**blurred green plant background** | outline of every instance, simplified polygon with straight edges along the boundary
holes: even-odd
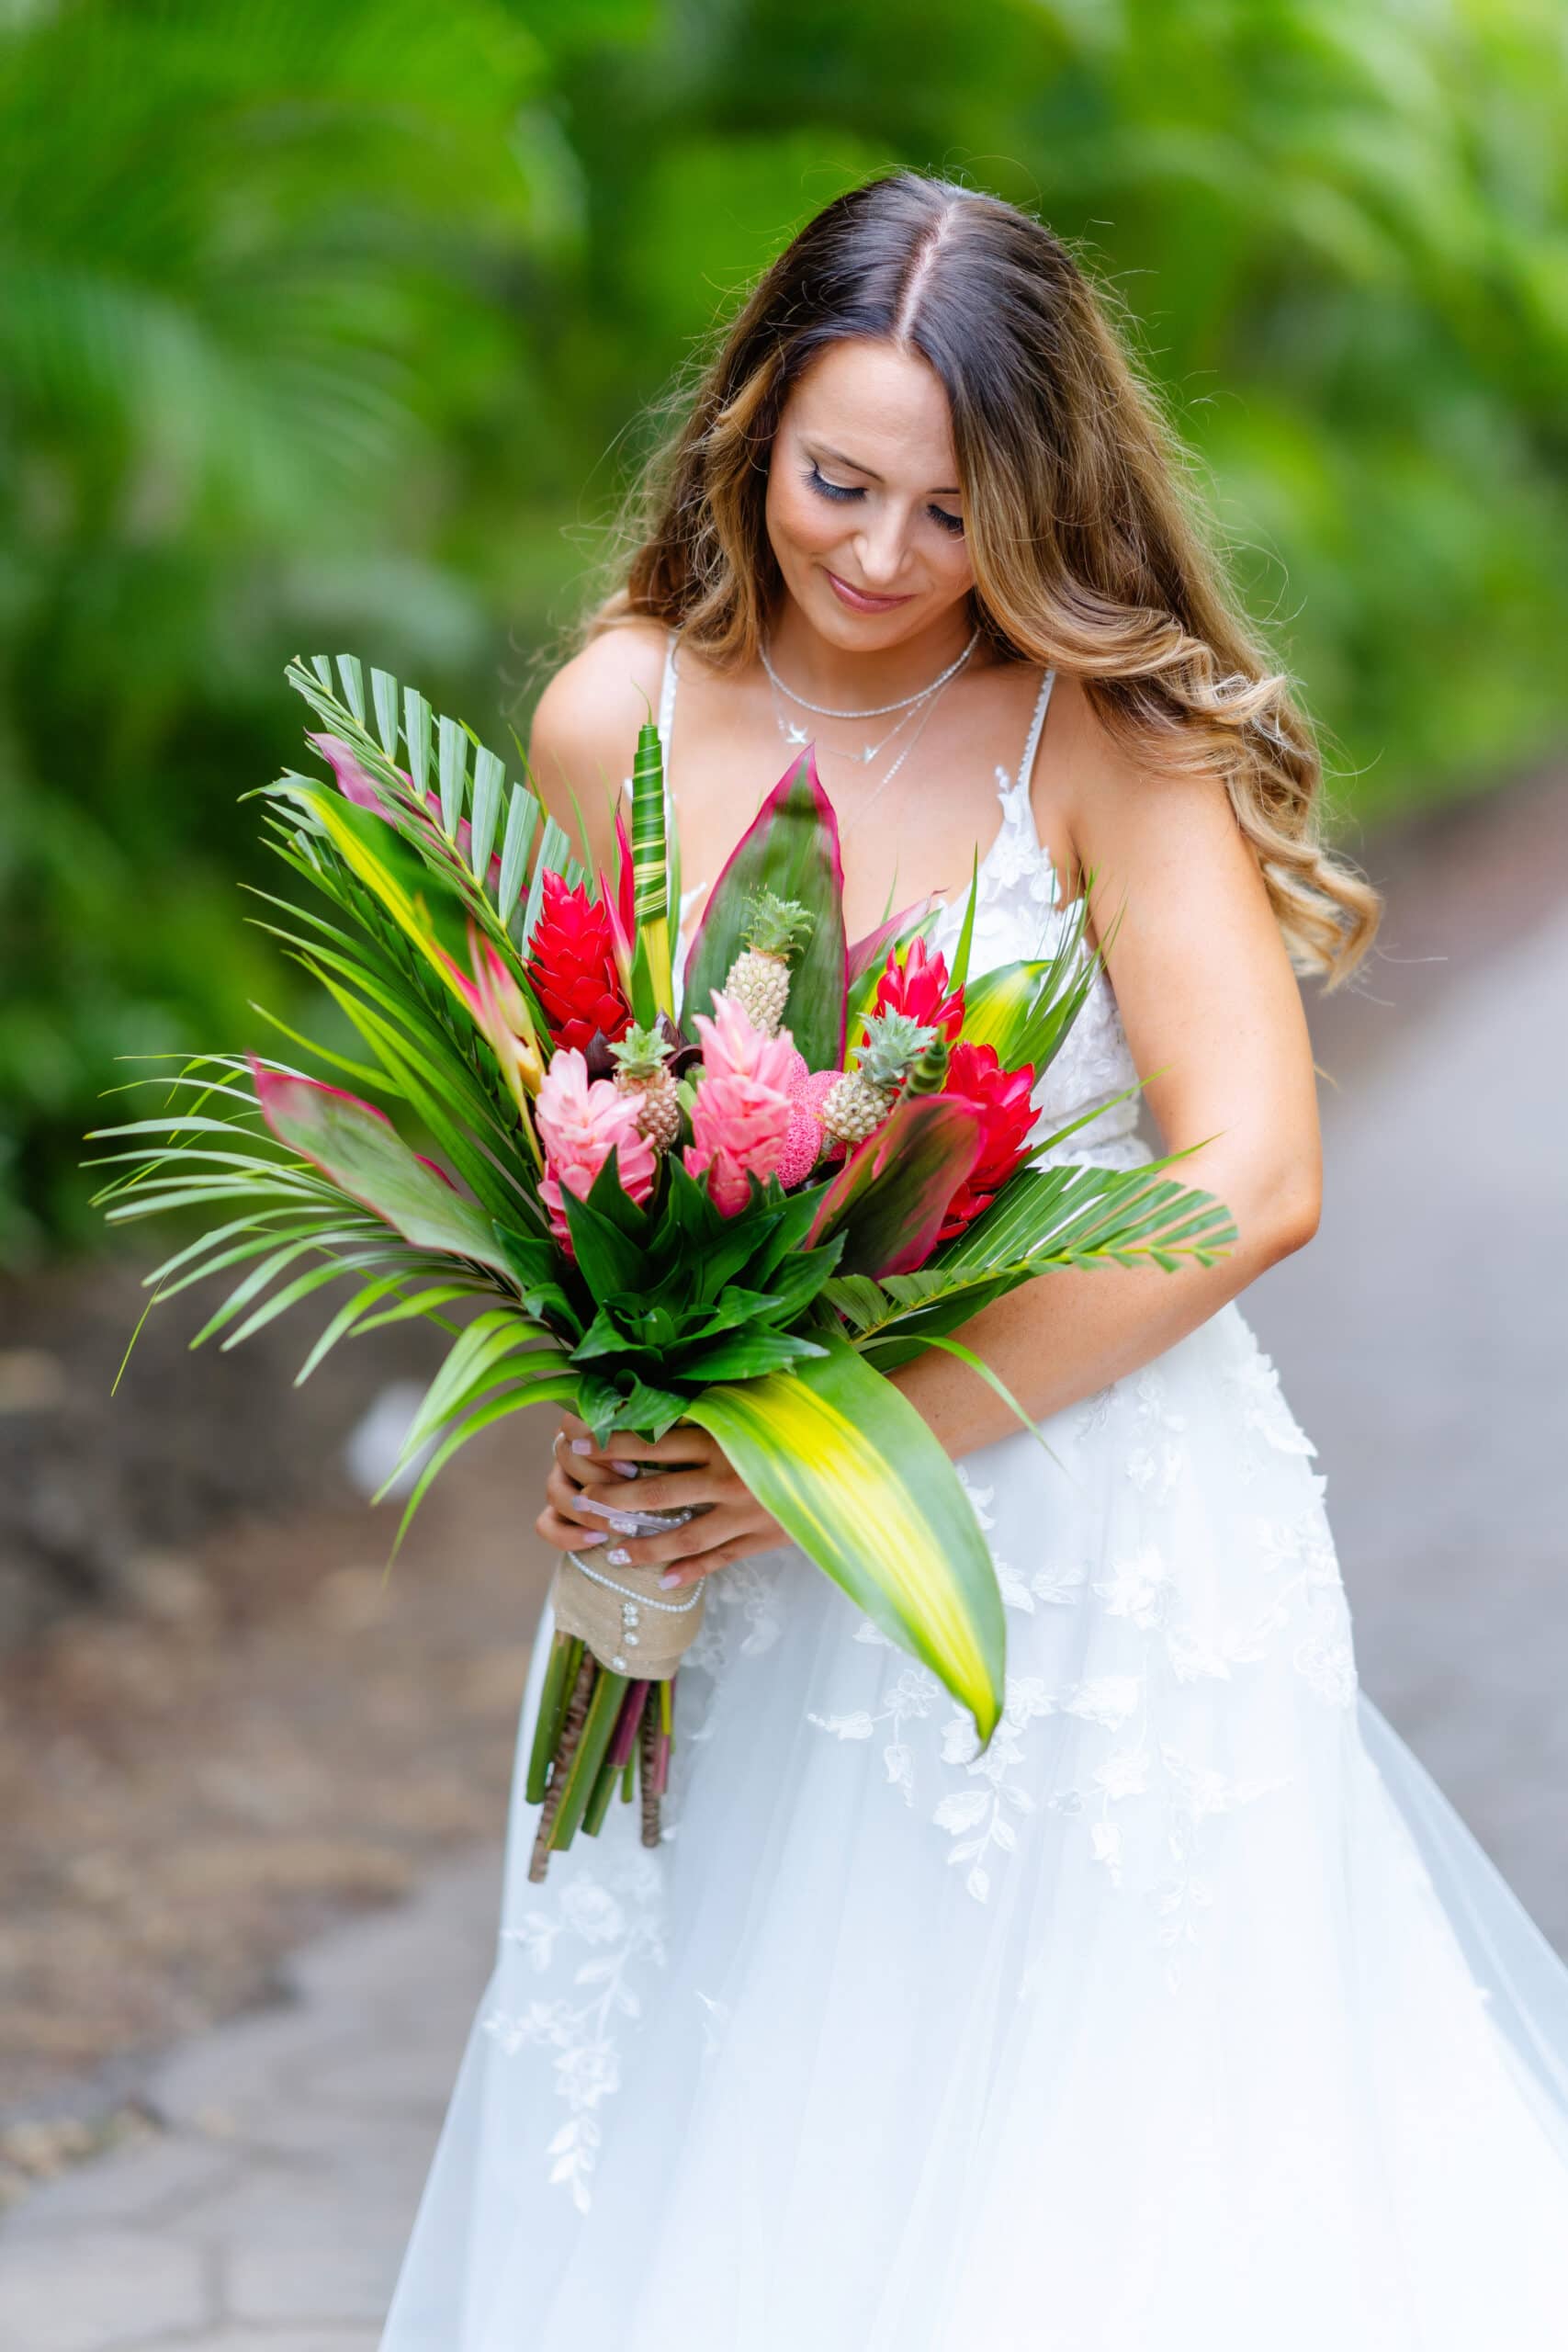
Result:
[[[246,999],[288,990],[236,888],[260,872],[254,814],[237,797],[293,755],[301,715],[281,684],[286,657],[321,646],[363,650],[490,728],[525,721],[530,657],[562,618],[642,433],[641,413],[801,219],[874,169],[911,163],[1038,208],[1129,304],[1144,351],[1211,475],[1247,597],[1319,714],[1349,823],[1487,786],[1562,740],[1568,694],[1563,389],[1568,333],[1568,105],[1556,0],[0,0],[0,1257],[17,1263],[100,1238],[76,1164],[118,1054],[234,1043],[253,1032]]]

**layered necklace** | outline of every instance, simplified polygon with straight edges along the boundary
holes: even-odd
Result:
[[[981,634],[976,626],[964,650],[933,681],[908,695],[884,705],[860,709],[843,709],[815,703],[786,686],[775,671],[765,647],[760,648],[760,658],[770,683],[779,732],[788,747],[802,747],[813,739],[807,728],[786,715],[784,703],[820,718],[860,722],[898,713],[892,726],[878,739],[852,750],[818,742],[819,750],[868,767],[906,728],[913,729],[866,799],[841,828],[845,831],[861,821],[902,766],[920,737],[941,695],[969,662]]]

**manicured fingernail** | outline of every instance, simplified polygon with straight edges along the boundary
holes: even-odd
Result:
[[[570,1441],[570,1451],[577,1455],[589,1455],[593,1450],[592,1441],[586,1438],[575,1438]]]
[[[682,1579],[678,1572],[672,1570],[661,1573],[658,1580],[660,1587],[667,1589],[677,1587],[682,1583]]]
[[[639,1475],[637,1464],[616,1460],[611,1464],[612,1469],[624,1479],[636,1479]]]
[[[581,1549],[604,1544],[608,1539],[604,1532],[583,1532],[577,1537],[575,1548]]]
[[[630,1565],[629,1553],[624,1546],[617,1545],[606,1553],[606,1559],[610,1564],[622,1566]]]

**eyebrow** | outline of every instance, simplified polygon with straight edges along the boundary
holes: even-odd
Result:
[[[818,442],[814,445],[822,456],[852,470],[859,471],[874,481],[881,482],[884,479],[873,469],[845,454]],[[928,496],[959,498],[963,492],[953,486],[928,492]]]

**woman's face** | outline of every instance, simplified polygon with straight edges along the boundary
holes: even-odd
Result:
[[[852,651],[883,650],[919,636],[960,606],[973,583],[946,391],[927,363],[878,340],[854,339],[831,344],[790,392],[772,447],[766,505],[768,533],[786,587],[811,625],[836,645]]]

